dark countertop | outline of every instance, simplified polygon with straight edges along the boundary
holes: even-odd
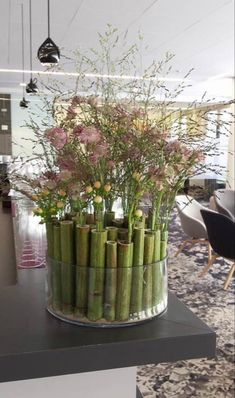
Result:
[[[13,222],[11,208],[4,208],[5,202],[4,204],[3,199],[0,195],[0,290],[4,286],[12,285],[16,283],[17,279],[16,264],[15,250],[13,230]],[[10,205],[10,201],[6,203]],[[0,319],[0,326],[1,324],[1,317]]]
[[[44,289],[45,269],[33,269],[19,271],[19,283],[15,286],[9,286],[0,289],[0,381],[2,382],[60,375],[124,367],[202,357],[211,357],[215,355],[216,334],[179,301],[173,294],[169,292],[169,303],[168,310],[160,317],[139,325],[122,328],[105,329],[101,328],[82,327],[68,324],[56,319],[45,310],[45,296]]]

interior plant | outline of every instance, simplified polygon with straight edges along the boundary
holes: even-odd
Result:
[[[49,258],[55,260],[51,265],[52,283],[52,296],[49,306],[51,310],[71,319],[95,322],[127,322],[153,316],[165,308],[166,288],[162,263],[167,258],[168,230],[171,210],[177,193],[184,185],[185,180],[212,167],[204,158],[217,150],[207,130],[195,118],[190,121],[194,134],[181,126],[183,116],[200,107],[200,103],[189,104],[185,109],[178,108],[176,100],[187,85],[188,73],[179,85],[170,90],[161,77],[170,73],[172,56],[168,53],[163,61],[154,62],[139,76],[136,67],[140,51],[136,44],[126,47],[117,31],[109,25],[104,33],[99,35],[99,49],[91,49],[90,54],[77,51],[75,55],[75,65],[78,71],[74,89],[65,90],[58,82],[51,82],[45,86],[54,95],[51,99],[46,95],[43,104],[47,117],[39,122],[32,113],[28,125],[34,132],[34,159],[38,160],[41,171],[33,178],[25,177],[16,170],[12,174],[13,187],[30,197],[36,204],[34,212],[46,224]],[[114,210],[117,203],[121,204],[122,218],[116,219]],[[209,121],[210,113],[201,111],[199,117]],[[143,207],[143,200],[148,202],[148,212]],[[121,46],[125,49],[120,53]]]

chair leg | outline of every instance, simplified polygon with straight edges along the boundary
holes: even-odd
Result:
[[[178,252],[176,252],[174,257],[177,257],[182,251],[189,242],[190,241],[186,240],[182,242],[179,247],[177,251]]]
[[[224,284],[224,290],[227,290],[229,284],[232,278],[233,274],[235,270],[235,263],[233,264],[232,264],[231,268],[227,276],[226,280]]]
[[[208,257],[208,262],[207,264],[199,275],[199,277],[201,277],[205,275],[208,271],[209,269],[213,264],[215,260],[218,256],[214,255],[214,256],[212,255],[210,259],[210,261]]]

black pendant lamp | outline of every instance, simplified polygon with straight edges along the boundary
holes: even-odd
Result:
[[[29,94],[34,94],[38,92],[38,88],[36,82],[37,84],[37,79],[32,77],[32,13],[31,0],[29,0],[29,6],[30,28],[30,68],[31,72],[30,81],[27,85],[26,88],[26,92]]]
[[[30,102],[25,99],[25,87],[24,70],[24,66],[25,68],[24,61],[24,15],[23,4],[21,4],[21,13],[22,31],[22,74],[23,82],[22,80],[23,97],[19,104],[20,107],[23,108],[28,108],[28,104]]]
[[[45,66],[52,66],[58,64],[58,63],[60,59],[60,51],[59,49],[50,37],[50,0],[48,0],[48,37],[39,48],[37,56],[41,64]]]

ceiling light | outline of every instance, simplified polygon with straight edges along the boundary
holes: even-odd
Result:
[[[186,79],[180,78],[157,76],[153,78],[140,76],[136,75],[137,76],[127,75],[115,75],[101,74],[86,73],[81,75],[88,78],[106,78],[120,80],[143,80],[143,81],[147,80],[147,81],[151,80],[155,81],[172,82],[188,82],[186,83],[192,82],[192,80],[187,78]],[[49,71],[31,70],[24,70],[24,73],[28,74],[35,73],[33,74],[44,75],[69,76],[79,77],[81,74],[74,72]],[[22,73],[22,69],[0,69],[0,73]]]
[[[36,82],[37,84],[37,79],[35,78],[33,79],[31,78],[29,83],[27,84],[26,88],[26,92],[29,94],[34,94],[38,93],[38,88]]]
[[[59,49],[50,37],[50,0],[48,0],[48,38],[44,41],[40,47],[39,47],[37,56],[41,64],[45,66],[50,66],[58,64],[58,63],[60,59],[60,51]]]
[[[29,34],[30,40],[30,69],[32,70],[32,9],[31,0],[29,0],[29,11],[30,25],[29,23],[30,29],[30,36]],[[32,77],[32,72],[31,73],[30,82],[27,84],[26,91],[29,94],[34,94],[38,92],[38,88],[36,82],[37,84],[37,79]]]
[[[28,103],[30,102],[26,100],[24,96],[20,102],[19,106],[22,108],[28,108]]]
[[[26,87],[26,83],[22,82],[18,84],[22,87]]]

